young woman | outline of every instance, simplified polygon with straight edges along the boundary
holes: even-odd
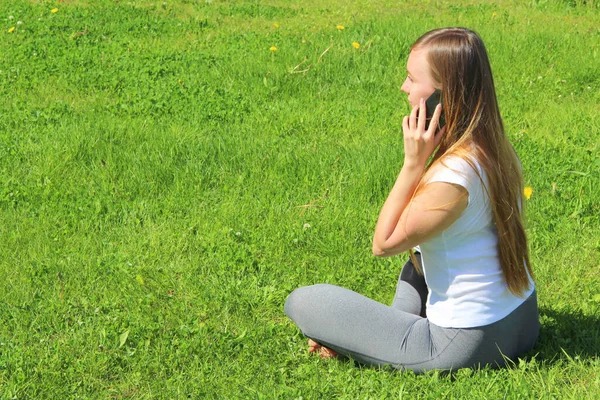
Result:
[[[523,186],[519,161],[505,134],[496,98],[491,69],[484,44],[477,34],[465,28],[445,28],[427,32],[412,46],[407,65],[408,75],[401,88],[408,96],[413,111],[403,119],[404,161],[396,181],[380,212],[373,239],[373,253],[378,256],[391,256],[411,250],[411,257],[402,270],[392,305],[384,305],[347,289],[325,284],[299,288],[290,295],[285,304],[285,312],[309,339],[309,350],[321,352],[321,356],[344,355],[364,364],[407,369],[419,372],[435,369],[449,370],[462,368],[499,367],[531,350],[537,340],[539,329],[538,310],[521,211]],[[443,104],[437,105],[427,129],[425,100],[437,89],[441,91]],[[437,129],[443,109],[446,125]]]

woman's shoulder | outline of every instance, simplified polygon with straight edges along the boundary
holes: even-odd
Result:
[[[456,152],[442,156],[442,157],[435,161],[435,162],[427,172],[425,176],[425,181],[428,183],[438,181],[444,181],[451,177],[454,179],[450,182],[457,180],[460,182],[455,182],[464,186],[470,182],[473,177],[478,177],[482,175],[483,171],[476,157],[466,152]]]

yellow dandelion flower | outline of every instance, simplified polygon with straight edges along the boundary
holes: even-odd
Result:
[[[57,8],[55,8],[51,10],[52,13],[56,13],[60,10]]]
[[[497,14],[495,11],[492,15],[492,17],[496,17],[497,15]]]
[[[352,46],[356,49],[360,48],[360,44],[357,42],[352,42]]]
[[[338,25],[336,26],[338,30],[344,30],[345,27],[342,25]]]
[[[278,23],[274,23],[273,26],[275,28],[279,28],[279,24]]]
[[[12,27],[8,29],[8,33],[11,33],[15,31],[15,27]]]
[[[277,47],[273,46],[271,46],[270,49],[270,51],[274,52],[277,51]]]
[[[530,187],[528,186],[524,188],[524,195],[527,200],[529,200],[533,192],[533,189]]]

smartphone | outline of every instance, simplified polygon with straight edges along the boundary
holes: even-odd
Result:
[[[440,90],[436,90],[426,99],[426,118],[425,129],[428,129],[431,120],[436,109],[437,105],[442,103],[442,94]],[[443,108],[439,119],[438,124],[437,130],[439,131],[445,124],[445,116]]]

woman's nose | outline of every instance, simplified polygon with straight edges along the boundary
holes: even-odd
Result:
[[[409,86],[407,80],[409,79],[405,79],[405,80],[402,85],[400,89],[404,92],[408,94],[409,94]]]

